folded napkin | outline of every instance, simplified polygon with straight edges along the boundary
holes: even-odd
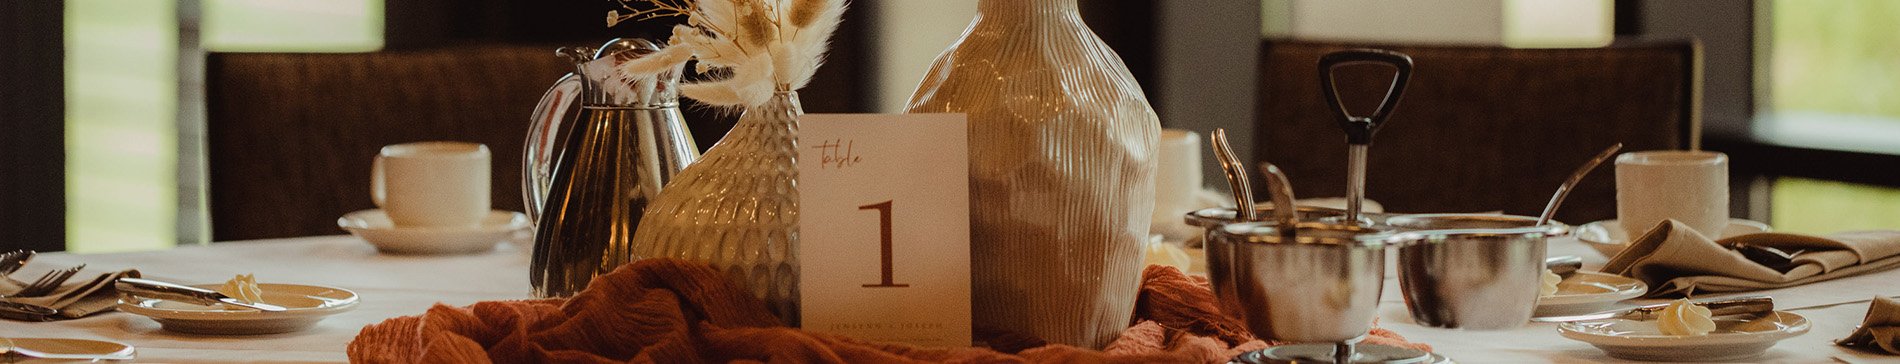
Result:
[[[1858,327],[1847,337],[1835,341],[1836,345],[1882,351],[1889,354],[1900,354],[1900,301],[1893,298],[1876,296],[1873,300],[1862,324]]]
[[[58,314],[44,320],[80,318],[95,313],[115,310],[119,299],[119,295],[113,285],[119,277],[139,278],[141,274],[136,270],[126,270],[101,273],[89,280],[82,280],[89,273],[82,270],[60,287],[45,295],[28,297],[9,297],[14,293],[24,289],[29,283],[8,278],[0,279],[0,296],[7,296],[9,301],[47,307],[58,310]],[[30,278],[37,279],[38,275]]]
[[[1793,286],[1900,267],[1900,231],[1890,230],[1851,231],[1821,236],[1778,233],[1759,233],[1712,240],[1674,220],[1667,220],[1636,239],[1603,268],[1603,272],[1631,277],[1649,284],[1650,290],[1644,297],[1687,296],[1701,293],[1761,290]],[[1783,264],[1771,267],[1749,259],[1731,248],[1744,245],[1773,248],[1788,252],[1800,252]]]
[[[1146,269],[1135,324],[1103,352],[1047,343],[1026,335],[990,332],[978,334],[995,348],[925,348],[868,342],[841,336],[782,327],[760,301],[707,265],[669,259],[648,259],[629,264],[597,278],[574,298],[479,302],[464,308],[437,304],[422,315],[399,317],[365,327],[346,349],[352,363],[526,363],[552,362],[601,363],[1067,363],[1223,363],[1243,350],[1265,348],[1269,344],[1256,340],[1236,323],[1214,314],[1212,293],[1204,285],[1172,268],[1153,266]],[[1394,343],[1429,350],[1423,345],[1409,344],[1390,331],[1375,330],[1368,342]],[[1028,347],[1014,354],[1007,346]]]

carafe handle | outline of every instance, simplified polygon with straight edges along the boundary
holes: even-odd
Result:
[[[533,112],[523,157],[523,200],[526,213],[531,221],[540,222],[539,214],[544,207],[546,196],[553,179],[552,171],[555,164],[562,156],[560,154],[570,127],[578,115],[579,99],[583,89],[582,76],[571,73],[558,80],[543,96]]]

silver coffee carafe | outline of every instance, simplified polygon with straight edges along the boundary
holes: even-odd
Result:
[[[698,158],[698,150],[687,129],[678,106],[680,71],[677,67],[658,74],[626,74],[618,69],[619,64],[659,50],[651,41],[616,39],[593,51],[583,48],[563,48],[556,53],[575,62],[576,71],[560,79],[543,97],[534,114],[524,153],[524,201],[529,217],[535,221],[530,280],[535,297],[566,297],[583,290],[593,277],[610,272],[630,259],[608,255],[625,251],[647,204],[675,174]]]

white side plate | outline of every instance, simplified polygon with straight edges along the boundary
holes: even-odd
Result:
[[[246,309],[232,309],[220,306],[208,306],[175,301],[138,297],[122,297],[118,306],[119,310],[152,318],[166,330],[202,334],[237,335],[280,333],[307,329],[326,316],[349,311],[359,303],[357,293],[341,288],[308,285],[260,283],[263,302],[286,307],[284,312],[268,312]],[[216,290],[220,285],[206,284],[193,287]]]
[[[1738,315],[1715,317],[1716,330],[1706,335],[1688,336],[1663,335],[1659,331],[1655,321],[1640,321],[1616,319],[1562,323],[1557,328],[1562,337],[1589,343],[1613,357],[1634,360],[1659,361],[1729,361],[1750,358],[1760,355],[1779,341],[1806,333],[1811,326],[1804,317],[1791,313],[1776,311],[1765,315]]]
[[[1637,297],[1647,292],[1646,284],[1636,279],[1608,274],[1592,272],[1578,272],[1559,283],[1556,295],[1540,298],[1533,316],[1538,317],[1579,315],[1606,311],[1613,303]]]
[[[491,251],[498,243],[508,240],[516,231],[527,229],[531,224],[523,213],[496,210],[489,213],[479,225],[459,228],[443,227],[409,227],[395,226],[382,209],[369,209],[350,213],[338,218],[338,226],[376,247],[380,252],[394,254],[469,254]]]

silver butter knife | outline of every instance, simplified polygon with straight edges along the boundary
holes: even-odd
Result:
[[[1547,269],[1563,278],[1568,278],[1572,276],[1581,269],[1583,262],[1580,256],[1571,255],[1546,258],[1546,262]]]
[[[1774,311],[1774,305],[1771,297],[1757,296],[1691,302],[1694,304],[1710,308],[1712,316],[1747,314],[1764,314]],[[1640,306],[1635,308],[1580,315],[1567,316],[1535,317],[1530,320],[1537,322],[1567,322],[1619,318],[1635,320],[1648,320],[1657,318],[1660,312],[1670,304],[1667,303]]]
[[[259,302],[255,303],[242,301],[212,290],[204,289],[157,281],[134,278],[119,278],[115,285],[119,292],[136,296],[175,300],[206,305],[227,304],[254,309],[262,311],[275,312],[286,311],[284,307]]]

